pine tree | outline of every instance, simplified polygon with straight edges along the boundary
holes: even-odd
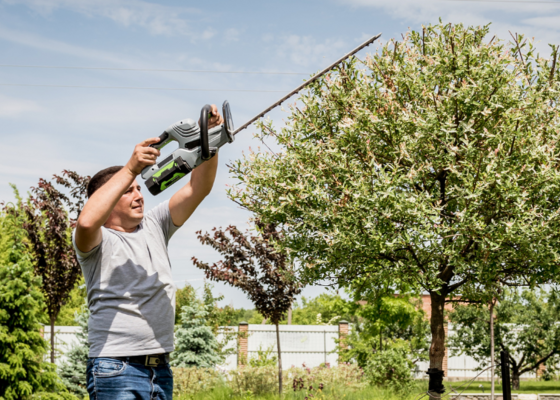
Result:
[[[86,367],[89,352],[88,333],[88,321],[90,313],[87,305],[83,305],[80,313],[75,313],[75,320],[81,329],[76,335],[79,343],[75,344],[66,354],[68,360],[59,367],[59,374],[64,384],[69,391],[82,397],[87,396]]]
[[[206,319],[209,314],[208,306],[197,301],[189,305],[183,306],[181,315],[182,323],[178,328],[176,332],[176,347],[171,365],[175,367],[190,367],[211,368],[223,361],[223,359],[218,353],[219,344],[212,331],[211,327],[207,326]]]
[[[25,233],[21,228],[21,222],[14,207],[8,206],[0,217],[0,240],[3,252],[0,267],[0,400],[18,400],[27,397],[36,392],[63,389],[56,373],[54,364],[42,361],[48,350],[48,344],[41,336],[40,331],[39,314],[44,304],[40,290],[40,278],[34,277],[32,261],[24,246]]]

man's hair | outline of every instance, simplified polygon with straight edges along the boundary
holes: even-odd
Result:
[[[95,191],[96,191],[106,183],[118,172],[124,167],[122,166],[113,166],[104,169],[96,173],[91,179],[88,184],[87,189],[87,197],[90,198]]]

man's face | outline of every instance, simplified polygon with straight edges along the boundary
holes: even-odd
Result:
[[[121,197],[114,208],[113,211],[118,217],[123,227],[128,228],[135,227],[141,222],[143,215],[144,200],[140,190],[142,189],[139,184],[135,180]]]

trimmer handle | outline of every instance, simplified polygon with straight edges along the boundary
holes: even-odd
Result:
[[[154,148],[158,149],[162,148],[165,145],[169,138],[169,134],[167,132],[163,132],[159,137],[160,141],[157,143],[155,143],[148,146]]]
[[[201,154],[201,159],[204,161],[209,160],[215,154],[217,149],[214,148],[210,149],[208,141],[208,120],[212,113],[212,107],[207,104],[202,107],[200,119],[200,132]]]

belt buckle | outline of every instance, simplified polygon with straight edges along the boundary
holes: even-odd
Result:
[[[147,355],[145,361],[145,366],[154,367],[156,367],[161,363],[160,358],[158,355]]]

